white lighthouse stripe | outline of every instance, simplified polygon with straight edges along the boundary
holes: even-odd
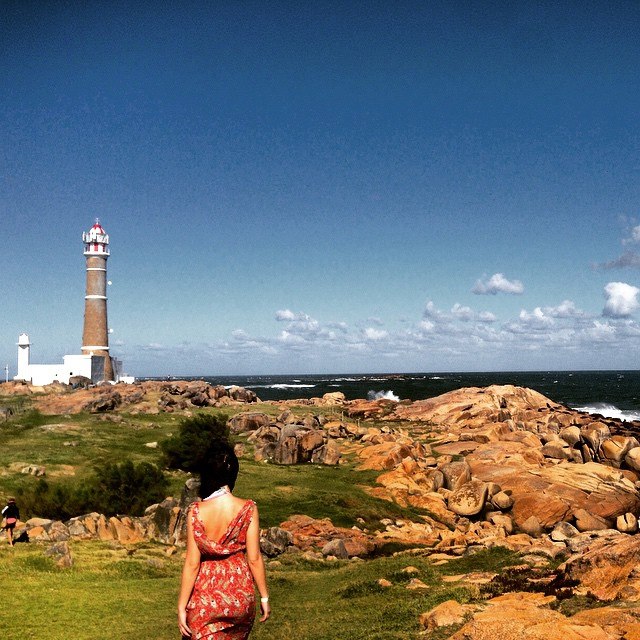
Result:
[[[109,350],[109,346],[105,346],[87,345],[89,346],[84,346],[80,349],[84,351],[90,350],[89,351],[105,350],[107,351]]]
[[[87,267],[86,271],[101,271],[106,272],[106,268],[88,267]]]
[[[102,295],[86,295],[85,297],[86,301],[88,299],[98,299],[107,300],[107,297]]]

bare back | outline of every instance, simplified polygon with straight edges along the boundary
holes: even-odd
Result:
[[[210,540],[217,541],[224,535],[232,521],[236,518],[241,510],[247,502],[247,500],[228,494],[211,500],[199,502],[199,516],[205,530],[206,535]]]

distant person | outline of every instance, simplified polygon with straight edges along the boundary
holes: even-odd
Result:
[[[258,511],[255,503],[232,495],[239,468],[238,460],[231,446],[227,446],[214,456],[210,468],[201,475],[201,495],[211,494],[204,499],[191,505],[187,515],[187,548],[178,603],[178,623],[182,635],[193,640],[245,640],[249,635],[255,619],[255,603],[254,582],[261,596],[261,623],[270,617],[270,609],[264,564],[259,545],[259,526]]]
[[[7,533],[7,537],[10,545],[13,546],[13,531],[20,516],[19,510],[16,503],[15,498],[9,498],[7,505],[2,510],[1,514],[5,520],[5,524],[4,528]]]

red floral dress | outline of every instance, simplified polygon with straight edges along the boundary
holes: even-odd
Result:
[[[255,615],[255,596],[252,576],[245,556],[247,530],[251,520],[254,504],[253,500],[248,500],[236,515],[219,541],[213,541],[207,537],[204,526],[199,516],[199,503],[194,503],[191,512],[194,538],[201,554],[201,564],[187,608],[187,621],[192,633],[191,640],[246,640],[251,630]]]

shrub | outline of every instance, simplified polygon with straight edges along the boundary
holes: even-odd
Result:
[[[145,462],[135,465],[130,459],[119,463],[107,464],[97,467],[93,476],[82,485],[59,482],[51,483],[42,478],[32,485],[18,489],[16,493],[19,506],[25,516],[37,516],[60,520],[66,520],[72,517],[95,511],[109,515],[123,514],[132,515],[142,515],[146,507],[165,498],[168,486],[168,482],[161,470],[153,465]]]
[[[95,488],[96,504],[101,505],[100,511],[108,515],[122,514],[137,515],[142,515],[147,506],[162,501],[166,496],[168,482],[163,473],[157,466],[144,462],[135,466],[131,460],[126,460],[121,463],[106,464],[96,468]]]
[[[161,444],[166,466],[172,469],[180,469],[200,474],[210,466],[212,458],[222,449],[233,445],[230,436],[230,431],[227,425],[227,416],[222,415],[200,414],[182,421],[178,433]]]

